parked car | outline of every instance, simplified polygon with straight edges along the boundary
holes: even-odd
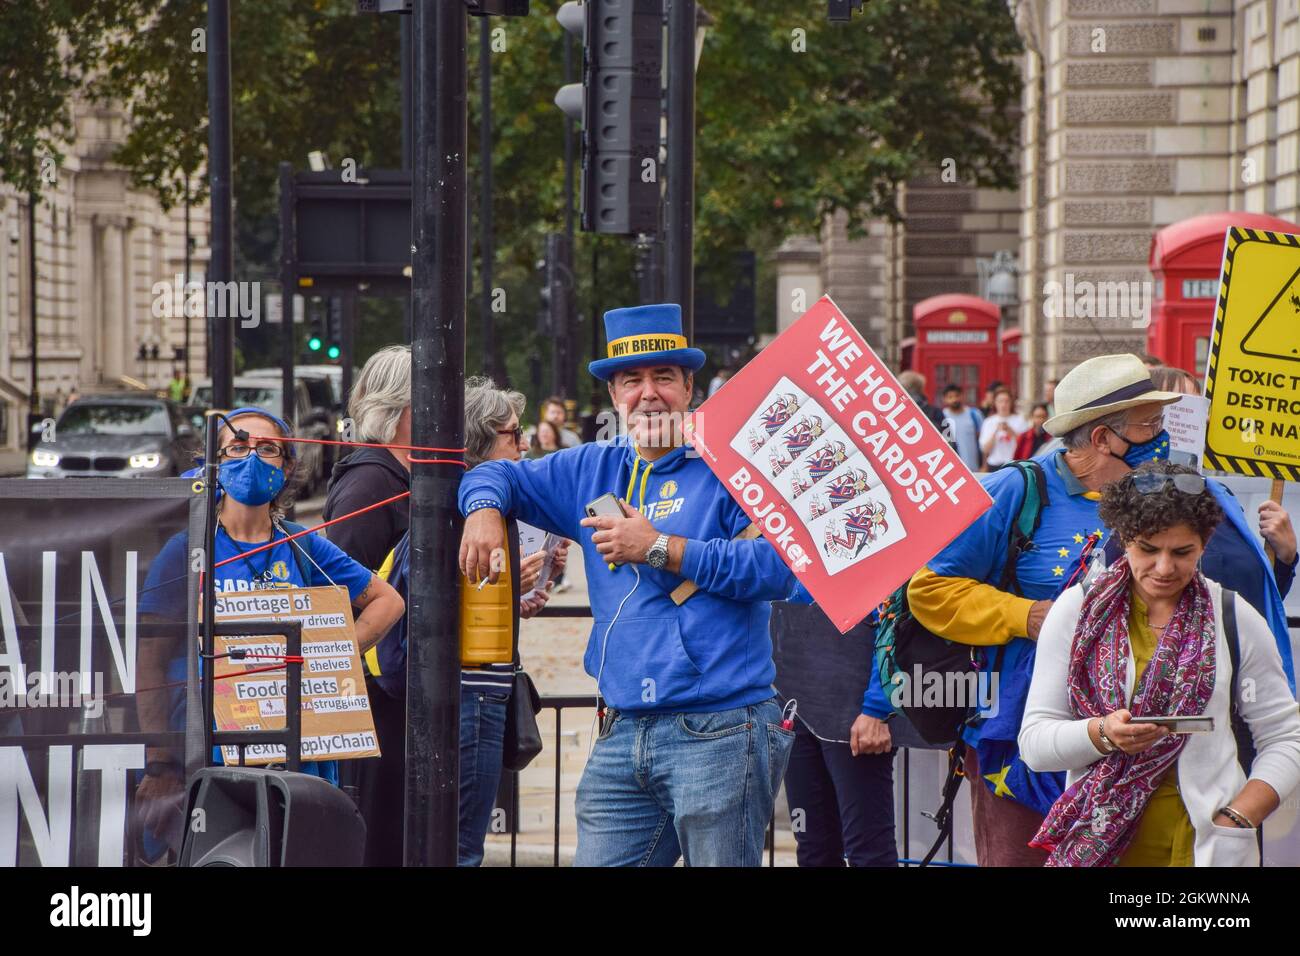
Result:
[[[155,477],[174,476],[192,466],[200,445],[199,435],[174,402],[150,396],[104,395],[80,398],[68,406],[56,421],[52,433],[35,445],[28,459],[27,478],[40,478],[111,476],[116,477]]]
[[[326,436],[335,439],[341,437],[342,425],[341,421],[342,411],[339,399],[341,384],[341,369],[333,366],[296,366],[294,370],[296,380],[306,387],[312,408],[305,418],[300,417],[296,423],[301,428],[316,431],[315,425],[322,422]],[[240,377],[282,382],[282,369],[266,367],[244,371]],[[326,445],[322,448],[322,467],[327,480],[340,453],[346,454],[346,450],[334,445]],[[340,373],[336,375],[328,375],[327,369]]]
[[[297,365],[294,370],[296,375],[307,377],[317,377],[325,379],[329,383],[332,393],[334,406],[342,415],[344,410],[346,396],[343,395],[342,384],[342,374],[343,370],[341,366],[324,364],[325,365]],[[354,368],[352,379],[354,382],[360,371]]]
[[[234,407],[256,406],[280,415],[282,411],[282,384],[279,379],[261,378],[241,375],[232,380]],[[309,443],[297,444],[298,462],[297,469],[302,481],[300,497],[308,497],[323,488],[329,474],[323,449],[330,446]],[[313,406],[306,385],[299,379],[295,384],[295,399],[292,423],[298,438],[333,439],[329,424],[313,414]],[[212,386],[210,378],[196,380],[188,402],[192,409],[192,420],[199,431],[203,428],[203,411],[212,407]]]

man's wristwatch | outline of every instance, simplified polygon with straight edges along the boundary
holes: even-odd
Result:
[[[669,536],[660,533],[646,554],[645,561],[650,567],[661,570],[665,567],[668,557],[668,548]]]

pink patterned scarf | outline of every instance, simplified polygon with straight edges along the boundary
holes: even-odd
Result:
[[[1168,735],[1141,754],[1130,756],[1118,750],[1098,760],[1056,801],[1031,844],[1050,851],[1047,866],[1113,866],[1131,843],[1144,808],[1166,772],[1175,764],[1187,738],[1183,735]],[[1183,592],[1148,664],[1136,686],[1130,709],[1136,723],[1141,716],[1204,715],[1214,687],[1217,633],[1213,607],[1204,577],[1198,571]],[[1126,706],[1124,697],[1130,648],[1128,625],[1131,602],[1132,572],[1125,557],[1096,579],[1083,603],[1073,640],[1068,680],[1072,712],[1076,718],[1100,717]]]

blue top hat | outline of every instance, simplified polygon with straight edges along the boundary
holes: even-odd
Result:
[[[706,361],[705,352],[689,347],[682,331],[681,310],[678,304],[654,304],[607,311],[604,316],[607,342],[607,358],[589,363],[591,375],[606,381],[617,371],[630,368],[664,365],[682,366],[692,371],[698,370]]]

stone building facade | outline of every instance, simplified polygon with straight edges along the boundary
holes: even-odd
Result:
[[[29,224],[28,195],[0,183],[0,453],[14,454],[24,448],[31,389],[31,296],[36,296],[39,391],[43,415],[58,412],[71,393],[164,388],[171,377],[174,351],[185,343],[184,318],[154,316],[154,285],[184,274],[185,246],[184,207],[164,212],[154,197],[130,185],[128,172],[111,161],[112,152],[124,139],[126,117],[118,110],[79,103],[75,109],[76,139],[64,145],[65,158],[37,200],[34,243]],[[205,204],[190,209],[191,278],[201,280],[207,259],[208,214]],[[206,368],[203,318],[190,318],[190,375],[196,377]],[[29,263],[34,249],[37,280],[33,291]],[[139,359],[141,345],[147,357]]]
[[[1147,265],[1152,235],[1165,226],[1198,215],[1232,210],[1265,213],[1300,223],[1300,0],[1016,0],[1013,11],[1024,43],[1019,189],[1001,192],[956,186],[933,174],[908,184],[903,197],[904,222],[896,227],[874,224],[865,239],[847,240],[841,220],[829,223],[820,238],[820,282],[890,362],[898,362],[897,344],[911,334],[911,305],[939,292],[978,292],[976,261],[1004,248],[1017,253],[1019,303],[1004,312],[1004,323],[1022,327],[1020,392],[1024,397],[1040,395],[1043,384],[1094,354],[1144,350],[1150,301],[1157,292]],[[1068,282],[1077,288],[1086,283],[1121,282],[1134,292],[1127,303],[1098,303],[1101,315],[1057,315],[1046,291]],[[778,252],[777,273],[788,266]]]

